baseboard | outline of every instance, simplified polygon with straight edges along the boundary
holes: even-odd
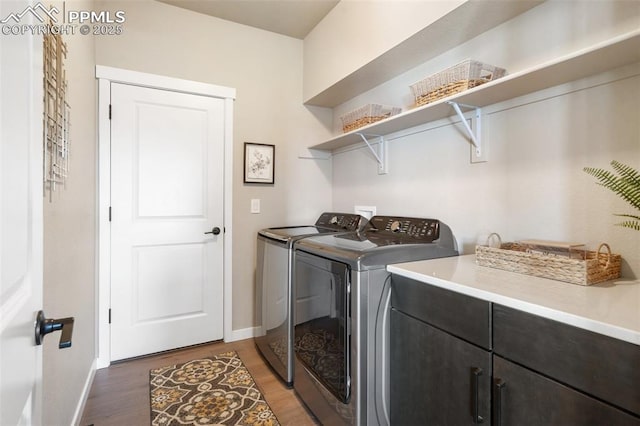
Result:
[[[106,360],[100,357],[96,360],[96,369],[99,369],[108,368],[111,364],[109,360]]]
[[[224,342],[228,343],[241,340],[249,339],[254,337],[257,333],[258,327],[250,327],[244,329],[232,330],[230,336],[224,336]],[[93,370],[91,378],[92,381],[95,374],[96,369],[108,368],[111,364],[110,361],[104,359],[99,357],[94,362],[92,366]]]
[[[252,327],[243,329],[236,330],[232,330],[231,337],[230,335],[228,339],[225,335],[225,342],[229,343],[230,342],[247,339],[254,337],[256,333],[257,327]]]
[[[82,417],[95,375],[97,366],[97,359],[94,359],[87,376],[82,393],[82,394],[75,411],[72,425],[79,426],[81,421]]]

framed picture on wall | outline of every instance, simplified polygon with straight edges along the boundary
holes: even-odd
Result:
[[[274,184],[275,145],[264,144],[245,142],[244,147],[244,182],[247,183]]]

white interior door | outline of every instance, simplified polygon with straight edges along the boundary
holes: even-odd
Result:
[[[221,339],[223,335],[223,277],[224,99],[111,83],[112,121],[111,126],[111,359],[116,360]],[[210,233],[215,226],[221,230],[219,234]]]
[[[43,233],[42,220],[43,193],[42,160],[42,40],[27,34],[19,36],[0,36],[0,241],[2,245],[0,253],[0,425],[28,425],[41,423],[41,409],[42,353],[41,346],[35,346],[34,324],[37,312],[42,306]],[[24,1],[0,2],[0,18],[22,11],[28,4]]]

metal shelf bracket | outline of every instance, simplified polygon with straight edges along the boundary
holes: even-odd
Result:
[[[362,139],[374,156],[378,164],[378,174],[388,174],[388,150],[387,143],[388,143],[382,135],[378,135],[362,133],[356,133]],[[376,149],[372,146],[371,142],[366,138],[377,137],[379,138],[378,145],[378,149]]]
[[[475,148],[476,156],[481,158],[482,154],[482,128],[481,126],[482,108],[458,103],[451,101],[446,102],[453,107],[470,137],[471,141]],[[475,132],[470,126],[460,107],[462,107],[475,110]]]

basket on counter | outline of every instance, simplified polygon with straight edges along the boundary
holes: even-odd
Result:
[[[376,104],[368,104],[342,115],[340,118],[343,124],[343,131],[346,133],[371,123],[376,122],[400,113],[402,109],[399,107]]]
[[[504,76],[506,72],[505,69],[490,65],[474,60],[469,59],[437,73],[425,78],[410,86],[414,96],[415,102],[415,106],[421,106],[480,85]]]
[[[617,254],[612,254],[609,245],[605,243],[600,244],[597,251],[581,250],[575,251],[567,250],[571,254],[566,256],[542,251],[532,250],[530,244],[520,242],[512,243],[500,243],[499,248],[480,245],[476,246],[476,263],[480,266],[484,266],[499,269],[586,286],[620,277],[621,261],[621,256]],[[606,249],[606,253],[602,252],[603,248]]]

